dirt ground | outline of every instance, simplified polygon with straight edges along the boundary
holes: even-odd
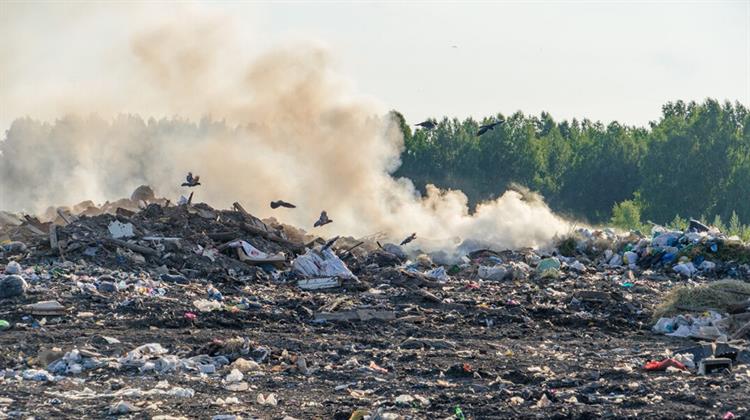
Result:
[[[163,415],[196,419],[229,413],[244,418],[324,418],[347,419],[358,409],[413,418],[456,418],[456,407],[467,418],[721,418],[728,412],[745,418],[750,400],[750,368],[741,364],[732,372],[701,376],[679,372],[646,372],[641,367],[648,359],[659,358],[667,350],[691,346],[694,341],[655,335],[650,331],[649,308],[665,283],[647,281],[630,293],[583,281],[554,281],[544,285],[482,282],[477,288],[472,281],[458,279],[442,297],[453,302],[438,304],[420,300],[385,285],[370,291],[299,292],[291,286],[272,283],[239,285],[234,293],[257,297],[258,305],[249,311],[198,313],[195,321],[184,318],[192,300],[189,288],[173,287],[166,296],[176,300],[144,299],[135,307],[122,307],[120,297],[68,297],[76,312],[93,312],[92,319],[72,315],[47,319],[46,325],[0,332],[2,367],[7,369],[27,363],[33,365],[40,352],[56,347],[65,352],[75,348],[89,348],[103,355],[117,357],[142,344],[158,342],[175,354],[192,354],[215,341],[239,336],[271,351],[257,371],[246,374],[249,390],[237,392],[224,389],[222,379],[229,371],[228,367],[212,375],[179,372],[163,374],[100,367],[50,383],[10,379],[0,382],[0,396],[13,400],[4,409],[9,417],[66,418],[108,418],[110,406],[120,400],[131,401],[139,411],[125,415],[136,419]],[[314,323],[302,308],[321,306],[343,298],[346,305],[394,309],[397,320]],[[88,388],[101,395],[128,388],[152,389],[163,379],[171,385],[195,390],[190,398],[165,396],[66,398],[63,393]],[[579,284],[587,290],[596,286],[612,295],[612,301],[569,304]],[[24,301],[2,302],[3,317],[11,322],[28,323],[13,307],[38,300],[32,293]],[[309,371],[303,373],[285,360],[284,352],[304,357]],[[256,394],[276,393],[278,406],[259,405]],[[426,398],[399,404],[394,401],[402,394]],[[237,397],[239,404],[218,406],[216,400]],[[114,345],[101,344],[100,336],[114,337],[122,342]]]

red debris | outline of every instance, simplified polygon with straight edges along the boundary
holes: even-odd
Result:
[[[650,361],[645,364],[644,368],[648,371],[665,371],[669,367],[674,367],[683,370],[687,370],[686,366],[680,362],[672,358],[667,358],[660,361]]]

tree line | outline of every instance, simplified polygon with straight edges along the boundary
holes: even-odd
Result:
[[[664,104],[659,120],[650,122],[648,127],[628,126],[615,121],[608,124],[582,119],[557,121],[545,111],[538,116],[526,115],[520,112],[507,116],[499,114],[481,121],[442,118],[433,129],[413,129],[397,111],[392,112],[400,123],[405,142],[401,166],[394,175],[408,177],[420,188],[429,183],[445,188],[460,189],[466,193],[472,205],[499,196],[513,183],[521,184],[542,193],[552,209],[565,215],[594,224],[612,223],[629,228],[641,228],[648,222],[667,224],[692,217],[729,228],[721,221],[730,221],[737,235],[750,237],[750,230],[740,223],[750,221],[750,115],[745,105],[708,99],[701,103],[677,101]],[[478,137],[477,130],[479,126],[497,120],[506,122]]]

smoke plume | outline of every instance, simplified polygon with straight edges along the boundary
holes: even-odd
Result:
[[[322,209],[335,222],[314,231],[323,236],[342,234],[360,236],[383,232],[396,241],[416,231],[422,248],[443,249],[472,238],[499,248],[541,245],[569,229],[569,224],[552,213],[540,199],[529,200],[529,192],[510,190],[495,200],[481,204],[470,215],[465,194],[459,191],[444,191],[430,185],[422,198],[408,179],[393,179],[404,144],[398,127],[374,101],[356,95],[350,83],[337,73],[328,49],[309,43],[285,44],[245,62],[233,53],[231,26],[213,18],[190,24],[167,22],[133,36],[127,53],[134,66],[131,73],[138,83],[132,94],[156,97],[178,117],[157,119],[128,114],[96,116],[97,103],[90,103],[90,114],[62,115],[53,124],[23,117],[14,121],[0,145],[0,207],[11,210],[39,211],[50,205],[72,204],[89,198],[97,202],[129,196],[136,186],[149,183],[158,194],[174,199],[188,192],[180,186],[188,170],[201,176],[202,185],[195,190],[195,201],[204,201],[218,207],[228,207],[236,200],[257,217],[273,216],[282,221],[310,230]],[[281,199],[297,204],[297,209],[270,210],[269,201]]]

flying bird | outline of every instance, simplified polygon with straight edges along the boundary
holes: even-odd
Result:
[[[506,121],[502,120],[500,121],[480,126],[478,131],[476,136],[480,136],[490,130],[494,130],[495,127],[504,123]]]
[[[282,200],[271,201],[270,206],[273,210],[274,209],[281,207],[290,208],[295,208],[297,207],[293,204],[289,203]]]
[[[314,223],[314,227],[318,227],[323,226],[327,224],[332,223],[333,220],[329,219],[325,210],[323,211],[322,211],[318,220]]]
[[[200,180],[200,176],[193,176],[192,172],[189,172],[186,177],[186,182],[182,183],[182,186],[190,187],[194,187],[202,184],[198,181]]]
[[[419,126],[425,129],[430,130],[431,130],[438,126],[437,125],[436,123],[430,120],[427,120],[422,122],[414,125]]]
[[[411,242],[416,239],[416,233],[412,233],[412,234],[403,240],[400,244],[402,246],[403,246]]]

